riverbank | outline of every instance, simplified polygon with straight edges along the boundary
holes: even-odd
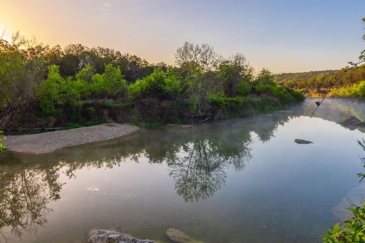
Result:
[[[138,130],[140,128],[127,124],[107,123],[105,124],[87,127],[77,128],[76,129],[59,131],[28,135],[5,136],[4,143],[8,150],[16,152],[38,154],[49,153],[61,148],[80,145],[90,143],[113,139],[127,135]]]

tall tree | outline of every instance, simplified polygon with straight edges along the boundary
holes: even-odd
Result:
[[[202,70],[207,71],[215,70],[218,67],[221,60],[221,56],[217,54],[214,50],[214,48],[207,44],[197,45],[192,44],[194,43],[185,42],[183,46],[177,49],[176,54],[175,52],[176,64],[180,67],[188,67],[196,65],[200,67]]]
[[[235,97],[238,95],[248,95],[250,91],[250,84],[252,80],[253,76],[253,69],[249,65],[244,55],[240,53],[236,54],[229,59],[223,62],[219,67],[217,75],[222,81],[224,92],[227,97]]]

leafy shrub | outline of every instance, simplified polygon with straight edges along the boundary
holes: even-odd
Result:
[[[24,78],[26,70],[25,64],[21,57],[20,53],[12,52],[1,52],[1,48],[0,50],[0,108],[6,107],[7,105],[11,103],[14,98],[15,98],[17,89],[23,85],[21,82]]]
[[[294,90],[293,89],[285,88],[295,100],[296,101],[303,101],[305,98],[305,96],[301,93]]]
[[[364,98],[365,96],[365,81],[361,81],[360,83],[350,86],[342,87],[338,89],[332,89],[332,95],[336,96],[347,97],[352,97],[350,96]]]
[[[274,95],[274,96],[283,101],[287,103],[290,103],[294,101],[294,99],[291,95],[287,90],[286,88],[275,86],[272,87],[272,91]]]
[[[221,96],[210,94],[207,99],[209,103],[213,106],[219,107],[220,108],[229,106],[230,107],[237,107],[241,106],[245,103],[245,99],[242,97],[234,97],[236,98],[224,97]]]
[[[75,107],[81,105],[80,101],[81,97],[78,83],[74,81],[71,77],[65,78],[67,79],[62,78],[59,72],[59,67],[55,65],[50,65],[48,68],[48,75],[47,79],[41,82],[38,91],[37,96],[40,106],[42,110],[42,116],[53,116],[57,114],[55,107],[57,105],[62,105],[67,107],[73,111]]]
[[[365,202],[360,206],[356,206],[348,208],[352,213],[354,215],[349,219],[344,222],[345,227],[341,228],[339,223],[336,223],[333,228],[328,230],[327,234],[324,236],[323,241],[325,243],[335,243],[340,242],[344,243],[355,242],[365,242]]]
[[[98,96],[109,97],[114,97],[118,95],[122,95],[126,92],[127,88],[127,84],[126,81],[123,76],[119,67],[115,67],[111,64],[107,64],[109,65],[105,65],[105,70],[103,74],[94,74],[92,77],[93,85],[92,89],[94,94]]]
[[[42,110],[42,115],[45,116],[50,116],[54,114],[55,112],[55,104],[59,100],[60,86],[64,81],[64,80],[59,73],[59,67],[55,65],[52,65],[48,67],[48,78],[45,80],[41,81],[40,85],[38,89],[37,98],[40,104],[40,106]]]
[[[4,132],[0,131],[0,152],[3,152],[6,147],[4,146],[3,141],[4,135],[3,137],[3,133]]]
[[[160,100],[167,100],[171,99],[175,96],[181,92],[180,81],[173,75],[166,75],[161,68],[157,68],[153,73],[146,77],[142,79],[137,81],[129,86],[129,95],[132,100],[138,100],[146,98],[156,98]]]
[[[358,97],[365,97],[365,81],[361,81],[359,84],[355,85],[355,90],[356,88],[355,95]]]
[[[241,81],[238,85],[237,89],[237,93],[242,96],[246,96],[250,95],[252,87],[251,84],[246,81]]]

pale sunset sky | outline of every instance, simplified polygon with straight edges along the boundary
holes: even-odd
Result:
[[[196,44],[206,43],[214,47],[215,51],[227,58],[238,52],[243,53],[256,71],[266,67],[274,73],[335,69],[339,69],[347,65],[348,60],[356,62],[361,51],[365,49],[365,43],[362,39],[365,25],[362,20],[365,15],[365,0],[243,0],[239,1],[229,0],[224,1],[192,0],[17,0],[0,0],[0,31],[6,29],[7,38],[14,32],[19,31],[30,38],[34,36],[38,41],[52,46],[58,44],[62,46],[73,43],[80,43],[90,47],[99,46],[112,48],[122,52],[136,55],[152,63],[164,62],[168,64],[174,64],[174,52],[187,41]]]

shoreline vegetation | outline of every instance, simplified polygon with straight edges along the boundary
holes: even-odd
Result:
[[[238,53],[229,58],[224,58],[213,50],[208,44],[196,45],[187,42],[175,52],[175,67],[164,63],[152,64],[137,56],[119,52],[109,48],[97,47],[90,48],[80,44],[72,44],[65,47],[55,46],[51,47],[26,38],[16,33],[9,42],[0,38],[0,114],[0,129],[7,134],[23,134],[51,130],[58,127],[79,127],[111,122],[128,123],[140,126],[151,126],[167,124],[199,123],[204,121],[235,117],[242,117],[257,113],[265,113],[284,108],[288,104],[304,100],[304,95],[277,83],[273,74],[268,69],[263,69],[256,75],[244,56]]]

